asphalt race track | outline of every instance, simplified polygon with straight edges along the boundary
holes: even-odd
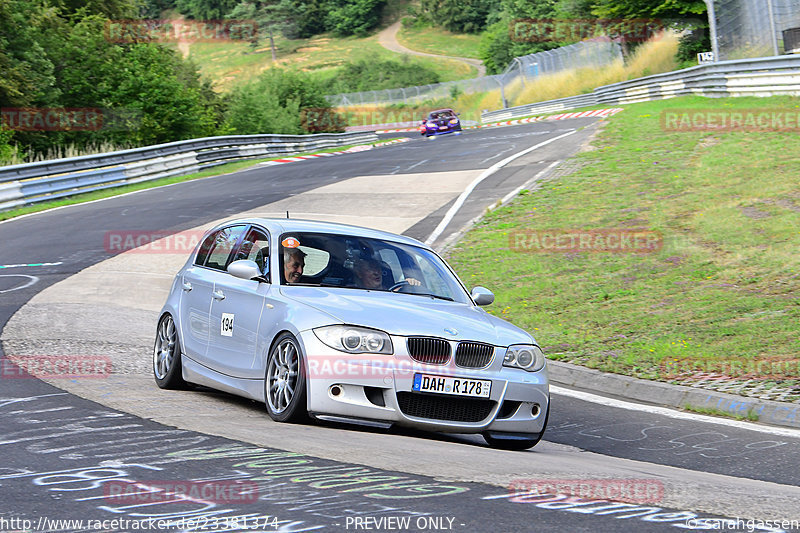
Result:
[[[380,227],[426,240],[439,229],[434,247],[451,242],[464,225],[516,189],[548,176],[585,144],[599,123],[594,118],[475,130],[429,139],[409,134],[412,141],[368,151],[254,169],[55,210],[0,223],[0,316],[2,349],[11,355],[105,355],[113,359],[113,373],[105,379],[43,381],[27,376],[3,355],[0,393],[0,531],[495,531],[671,531],[675,528],[730,531],[779,531],[755,520],[799,520],[800,431],[753,424],[736,427],[724,421],[686,420],[555,394],[545,440],[527,452],[492,450],[481,437],[365,428],[332,424],[289,425],[272,423],[261,405],[212,390],[161,391],[148,373],[157,309],[175,269],[189,254],[156,255],[117,254],[107,246],[109,232],[186,232],[244,212],[328,219]],[[482,180],[465,200],[458,195],[488,168],[507,157],[548,141]],[[548,496],[557,487],[580,496]]]

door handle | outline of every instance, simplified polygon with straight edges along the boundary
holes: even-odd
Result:
[[[182,289],[187,292],[192,290],[192,284],[184,281],[182,284]]]
[[[213,292],[213,298],[216,300],[220,300],[220,301],[225,299],[225,297],[224,293],[220,290],[217,290]]]

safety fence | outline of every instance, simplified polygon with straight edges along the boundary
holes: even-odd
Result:
[[[564,70],[588,67],[599,67],[623,60],[619,44],[606,40],[581,42],[547,51],[514,58],[502,74],[412,87],[340,94],[325,97],[335,107],[345,107],[358,105],[379,104],[421,103],[425,101],[453,97],[460,93],[475,93],[499,90],[504,91],[507,86],[519,81],[522,86],[526,80],[532,79],[544,74],[550,74]]]
[[[319,150],[352,144],[370,143],[378,139],[376,133],[359,132],[306,135],[255,135],[223,136],[181,141],[116,152],[0,167],[0,211],[23,205],[52,200],[67,196],[167,177],[188,174],[233,161],[268,157]]]
[[[701,65],[669,73],[659,74],[599,87],[590,94],[518,106],[482,114],[482,122],[520,117],[547,112],[573,109],[598,105],[619,105],[696,94],[710,97],[749,96],[800,95],[800,54],[772,57],[725,61]]]

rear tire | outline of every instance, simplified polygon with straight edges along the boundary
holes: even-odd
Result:
[[[303,355],[298,342],[291,333],[286,332],[280,335],[276,340],[271,349],[267,360],[265,380],[265,402],[268,414],[274,420],[278,422],[303,422],[308,420],[306,393],[306,378],[303,363]]]
[[[171,314],[166,314],[159,320],[154,347],[153,362],[154,377],[158,386],[163,389],[186,389],[187,385],[182,376],[182,357],[178,332]]]

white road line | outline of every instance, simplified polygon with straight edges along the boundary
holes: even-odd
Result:
[[[49,262],[45,263],[40,263],[18,264],[0,265],[0,269],[10,268],[23,267],[27,267],[50,266],[54,266],[63,264],[63,262]]]
[[[549,165],[544,169],[539,172],[530,180],[509,193],[501,200],[501,204],[504,204],[514,197],[523,189],[528,187],[561,162],[561,160],[556,160]]]
[[[572,398],[613,407],[669,417],[670,418],[716,424],[785,437],[800,438],[800,430],[795,429],[762,425],[736,420],[731,420],[675,410],[669,408],[635,403],[594,394],[550,385],[551,393]]]
[[[442,233],[458,211],[463,205],[466,199],[478,184],[504,166],[518,158],[523,156],[541,147],[572,134],[578,131],[573,129],[568,132],[535,145],[510,156],[499,162],[493,165],[480,174],[460,195],[430,236],[425,240],[425,244],[431,245]]]
[[[422,160],[410,166],[405,170],[408,171],[412,169],[429,161],[428,159],[424,159],[426,160]]]
[[[512,146],[483,160],[482,159],[481,163],[485,163],[492,159],[499,157],[505,153],[510,151],[514,149],[514,147]]]
[[[35,276],[20,274],[0,274],[0,277],[20,277],[29,278],[28,282],[20,286],[11,288],[11,289],[0,290],[0,294],[24,289],[33,285],[38,282],[39,278]]]

